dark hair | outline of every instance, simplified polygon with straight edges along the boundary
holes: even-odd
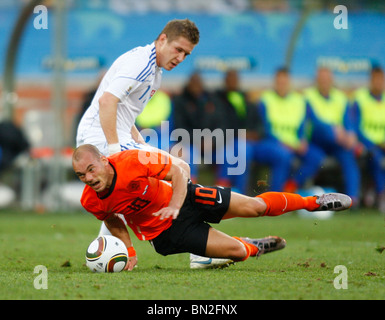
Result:
[[[288,67],[284,66],[277,68],[275,74],[277,75],[281,73],[283,73],[289,75],[290,73],[290,71]]]
[[[374,65],[372,68],[370,73],[372,74],[375,73],[384,73],[383,69],[378,65]]]
[[[173,41],[181,36],[185,38],[195,45],[199,42],[199,31],[197,27],[194,22],[193,22],[188,19],[176,19],[169,21],[157,38],[157,41],[162,34],[166,34],[168,41],[169,42]]]

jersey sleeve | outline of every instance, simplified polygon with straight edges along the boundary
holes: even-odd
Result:
[[[127,96],[133,91],[140,85],[140,82],[138,81],[134,78],[129,75],[127,75],[123,73],[119,73],[111,82],[105,91],[106,91],[112,94],[121,100],[123,100],[123,98]]]
[[[163,152],[139,150],[138,153],[138,160],[145,170],[145,176],[156,178],[162,180],[166,176],[170,169],[172,163],[170,156]]]
[[[118,63],[115,67],[117,71],[114,77],[109,84],[105,91],[109,92],[121,100],[135,90],[142,82],[140,79],[140,75],[142,71],[145,67],[147,63],[145,59],[137,55],[130,55]]]
[[[99,220],[105,220],[111,213],[104,212],[99,206],[99,205],[96,199],[96,195],[87,185],[84,190],[80,201],[83,207],[87,212],[91,213]]]
[[[86,211],[87,210],[90,213],[94,215],[97,219],[103,221],[108,218],[108,215],[109,217],[111,213],[108,213],[100,211],[95,211],[90,207],[91,208],[84,207]]]

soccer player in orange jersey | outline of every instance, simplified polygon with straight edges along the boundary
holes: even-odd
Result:
[[[85,143],[74,151],[72,162],[74,171],[81,181],[86,184],[81,199],[83,207],[105,223],[111,234],[121,239],[127,246],[130,258],[126,268],[131,271],[137,262],[136,253],[134,249],[126,226],[117,213],[122,214],[127,224],[140,240],[149,240],[158,253],[165,255],[188,252],[201,256],[224,259],[228,261],[243,261],[250,257],[284,248],[286,243],[284,239],[275,236],[258,239],[232,237],[211,227],[208,223],[218,223],[224,219],[243,217],[277,216],[293,210],[304,209],[311,211],[320,210],[344,210],[351,206],[351,199],[345,195],[336,193],[307,197],[289,193],[267,192],[255,197],[250,197],[233,192],[229,188],[219,187],[207,187],[191,183],[183,170],[177,165],[173,164],[168,154],[162,151],[156,152],[141,150],[127,150],[108,157],[101,154],[96,147]]]

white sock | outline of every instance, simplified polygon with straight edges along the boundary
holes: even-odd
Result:
[[[102,222],[98,236],[105,235],[112,235],[108,228],[106,226],[104,222]],[[118,214],[119,218],[123,221],[126,226],[127,224],[127,223],[123,215],[122,214]]]
[[[106,226],[104,222],[102,222],[98,236],[107,235],[112,235],[108,228]]]

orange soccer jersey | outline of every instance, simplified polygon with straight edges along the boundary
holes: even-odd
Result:
[[[123,214],[128,225],[140,240],[150,240],[156,237],[163,231],[169,228],[172,223],[172,218],[161,220],[151,214],[168,205],[172,195],[172,188],[170,183],[162,180],[166,175],[170,169],[171,163],[171,159],[163,153],[151,152],[134,149],[120,152],[109,157],[109,161],[115,172],[114,180],[109,190],[103,196],[94,191],[91,187],[85,186],[81,199],[82,206],[94,215],[100,220],[105,220],[110,214],[115,213]]]

